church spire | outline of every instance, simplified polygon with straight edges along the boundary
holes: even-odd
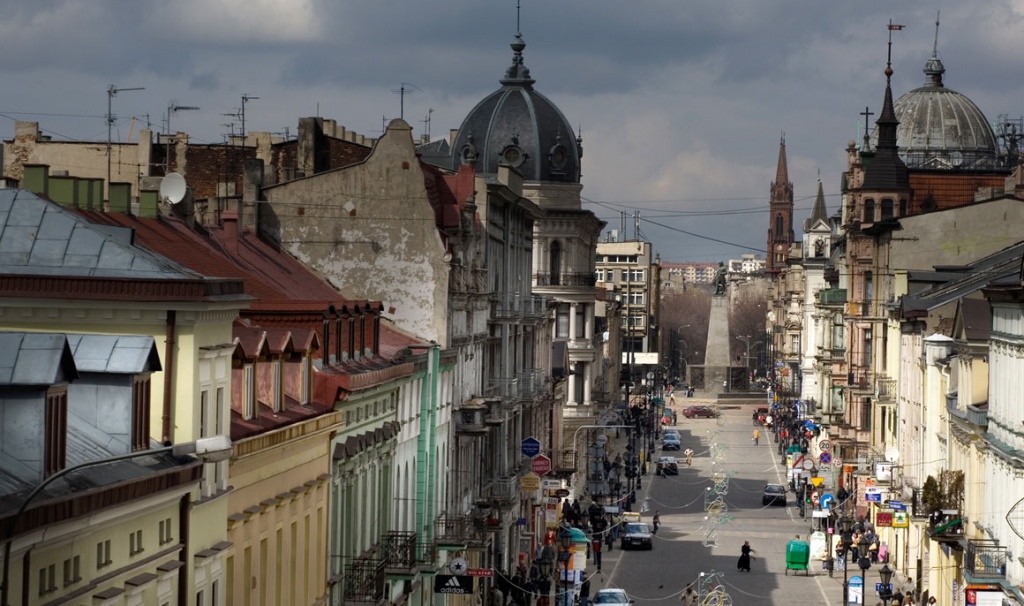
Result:
[[[784,133],[780,136],[780,144],[778,161],[777,166],[777,172],[775,182],[780,184],[789,182],[786,151]]]
[[[823,186],[819,175],[817,186],[817,194],[813,204],[811,214],[805,223],[805,232],[819,220],[828,223],[828,216],[823,191]]]

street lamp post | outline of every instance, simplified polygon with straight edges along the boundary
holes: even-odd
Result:
[[[8,523],[5,535],[2,583],[0,587],[0,606],[8,606],[10,554],[16,528],[28,506],[48,485],[72,472],[91,467],[137,458],[170,452],[177,456],[193,454],[204,462],[217,462],[225,460],[231,456],[232,444],[229,435],[216,435],[195,441],[118,455],[86,462],[63,469],[49,476],[33,489],[23,501]]]
[[[891,599],[892,594],[891,581],[894,571],[888,567],[886,562],[879,571],[881,582],[881,590],[879,594],[884,605]]]
[[[843,548],[843,552],[841,556],[843,563],[844,576],[843,585],[843,606],[849,605],[848,565],[849,561],[849,554],[853,544],[851,531],[853,522],[849,514],[844,514],[840,521],[841,537]]]
[[[570,589],[569,568],[569,564],[571,560],[572,537],[567,529],[563,529],[560,538],[562,550],[559,555],[559,560],[563,562],[563,566],[561,582],[562,590],[559,602],[564,606],[571,606],[572,601],[569,596]]]

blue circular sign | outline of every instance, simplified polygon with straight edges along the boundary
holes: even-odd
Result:
[[[820,464],[829,464],[832,459],[832,455],[828,452],[823,452],[818,456]]]

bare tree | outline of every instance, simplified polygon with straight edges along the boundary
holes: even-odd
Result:
[[[693,364],[703,364],[709,323],[711,303],[711,294],[705,286],[692,286],[683,291],[663,294],[661,305],[661,322],[663,329],[663,351],[668,353],[667,364],[671,375],[682,379],[685,375],[685,366]]]
[[[729,310],[730,343],[731,351],[738,366],[758,367],[760,358],[764,351],[766,335],[767,286],[759,281],[750,281],[741,288],[735,290],[733,300]],[[745,359],[749,352],[750,360]]]

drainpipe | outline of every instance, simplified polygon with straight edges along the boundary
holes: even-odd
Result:
[[[161,442],[165,445],[171,445],[171,414],[172,404],[174,369],[173,364],[175,345],[176,310],[168,310],[166,324],[164,378]]]
[[[430,455],[428,459],[428,478],[431,483],[430,495],[435,495],[437,472],[436,442],[437,438],[437,417],[439,405],[439,358],[440,346],[436,343],[430,348],[428,361],[430,390],[430,410],[428,447]],[[426,521],[424,533],[425,543],[432,543],[434,531],[432,521],[434,517],[435,498],[431,498],[426,504]]]

